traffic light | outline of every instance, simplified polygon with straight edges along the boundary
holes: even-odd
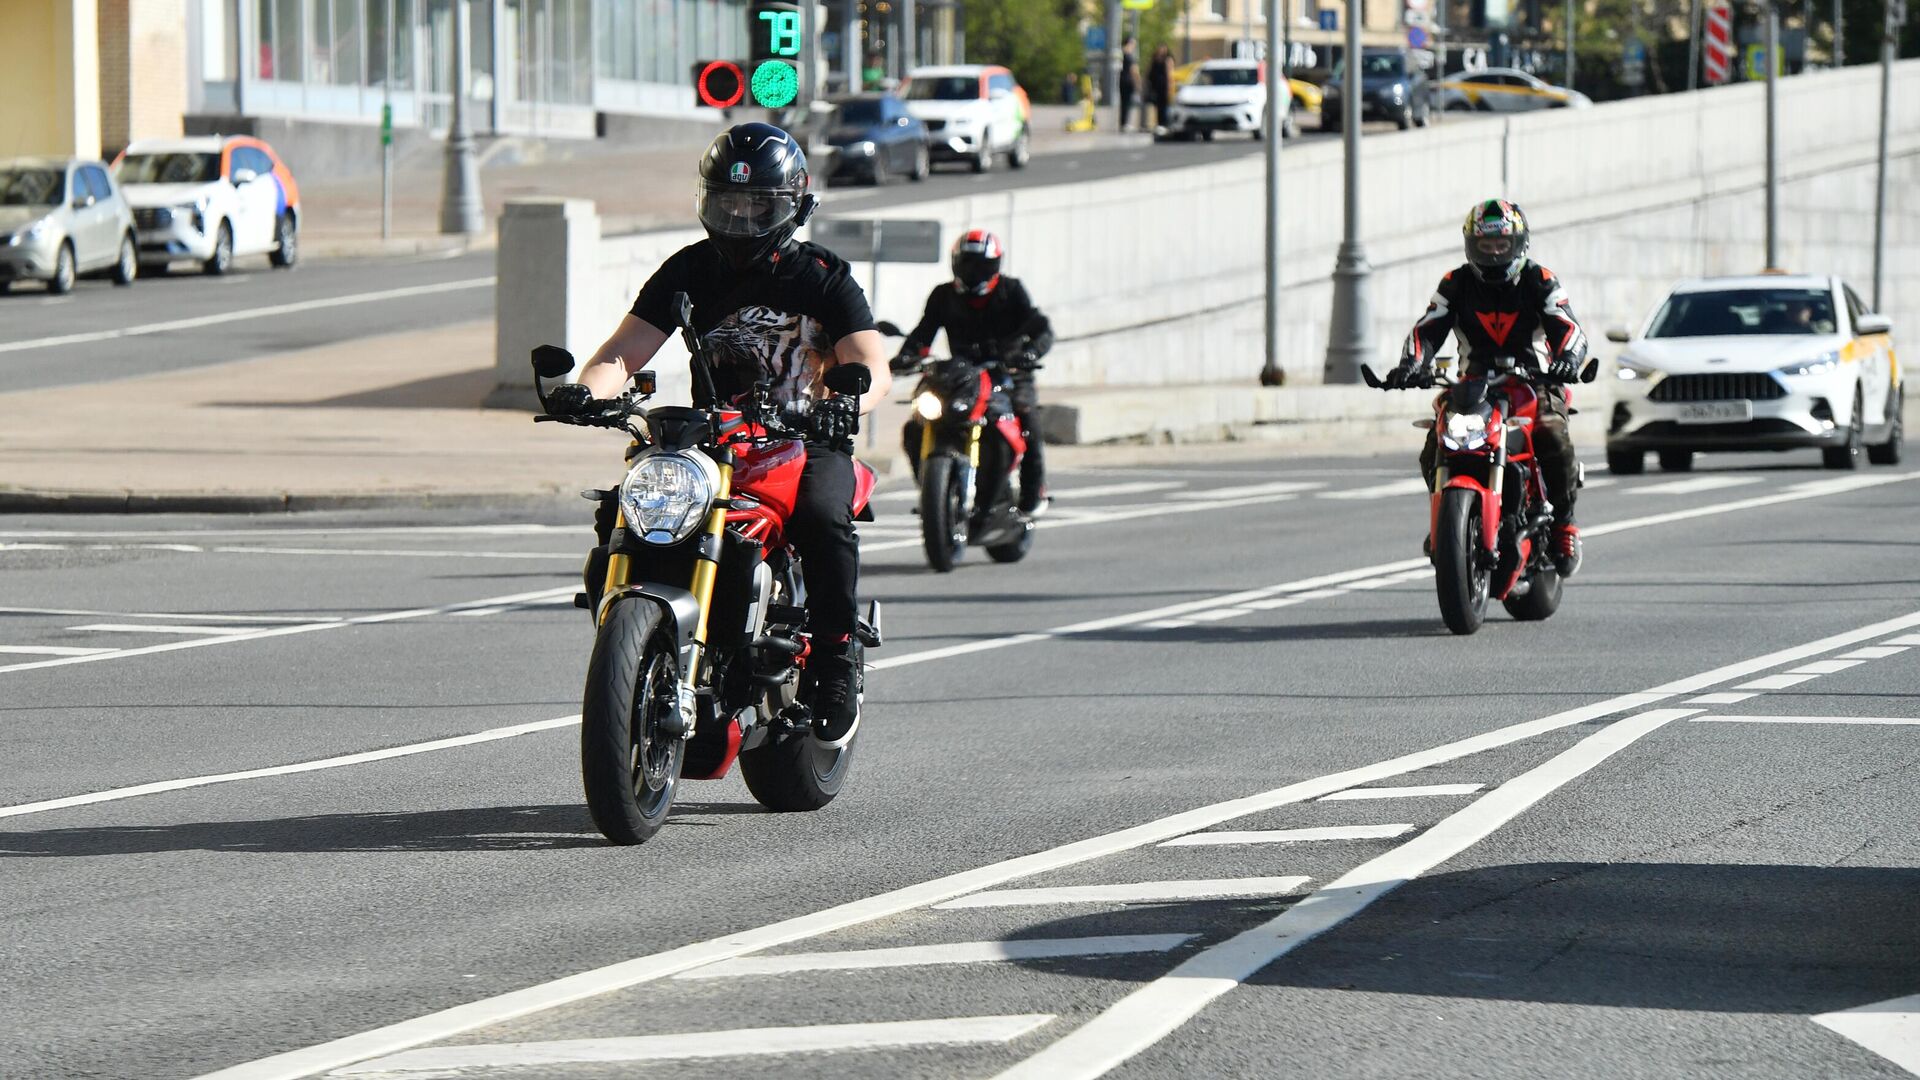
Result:
[[[693,72],[697,106],[726,109],[744,103],[771,109],[782,109],[798,100],[801,82],[799,64],[803,41],[801,12],[798,3],[753,3],[747,12],[750,55],[745,61],[715,60],[696,63]]]

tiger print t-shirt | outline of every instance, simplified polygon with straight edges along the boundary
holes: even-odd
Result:
[[[761,377],[772,378],[774,399],[783,404],[813,396],[823,362],[830,362],[835,344],[848,334],[875,328],[865,294],[853,279],[847,262],[813,242],[794,245],[765,268],[745,274],[730,268],[709,241],[701,240],[672,255],[643,286],[631,310],[632,315],[668,333],[676,326],[673,301],[675,293],[686,292],[692,304],[694,327],[715,357],[717,389],[726,400],[748,392]]]

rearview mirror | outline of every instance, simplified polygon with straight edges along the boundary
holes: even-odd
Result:
[[[890,321],[882,320],[876,324],[876,330],[884,336],[893,337],[904,336],[903,331],[895,324]]]
[[[840,395],[855,396],[863,394],[869,389],[872,383],[872,374],[869,368],[863,364],[855,363],[843,363],[827,370],[824,376],[824,382],[827,388]]]
[[[562,378],[572,372],[576,361],[569,351],[562,347],[553,345],[540,345],[532,350],[531,360],[536,376],[545,379]]]
[[[684,292],[679,292],[674,295],[673,301],[677,327],[682,329],[691,330],[693,325],[692,305],[689,296]]]
[[[239,168],[232,172],[232,183],[237,187],[243,186],[252,182],[259,176],[253,169]]]
[[[1631,339],[1630,331],[1625,325],[1615,324],[1606,329],[1606,338],[1611,342],[1623,344],[1628,343]]]
[[[1891,332],[1893,324],[1891,318],[1885,315],[1868,313],[1858,316],[1855,321],[1856,334],[1867,335],[1887,334]]]

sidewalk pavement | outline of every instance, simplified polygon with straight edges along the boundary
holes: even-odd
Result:
[[[381,238],[381,179],[378,171],[354,178],[303,183],[302,253],[312,257],[358,257],[449,252],[492,248],[499,216],[507,199],[538,196],[587,198],[595,201],[605,235],[696,225],[693,206],[695,168],[701,145],[620,145],[604,141],[504,138],[482,143],[480,176],[487,231],[471,237],[441,235],[438,222],[445,161],[438,147],[396,161],[392,238]],[[1036,154],[1069,153],[1148,144],[1149,135],[1106,131],[1067,133],[1066,121],[1079,113],[1069,106],[1040,106],[1033,109],[1032,146]]]

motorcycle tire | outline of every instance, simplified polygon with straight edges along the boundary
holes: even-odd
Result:
[[[858,739],[857,732],[852,742],[835,749],[823,748],[811,734],[799,735],[741,752],[738,759],[743,781],[757,802],[774,812],[803,812],[821,809],[830,803],[842,789]]]
[[[583,693],[581,743],[582,776],[589,810],[596,827],[614,845],[635,845],[647,840],[665,823],[684,765],[685,740],[658,733],[662,710],[676,707],[680,663],[675,642],[663,626],[662,610],[650,599],[627,599],[616,602],[598,631]]]
[[[1530,587],[1525,594],[1517,597],[1510,597],[1503,601],[1503,606],[1514,619],[1520,621],[1541,621],[1551,617],[1557,610],[1563,594],[1563,581],[1557,570],[1549,565],[1534,569],[1529,576]]]
[[[923,464],[920,509],[923,544],[929,565],[936,572],[950,572],[964,554],[967,536],[967,518],[966,495],[962,481],[966,465],[960,457],[948,454],[935,457]]]
[[[1438,602],[1445,624],[1455,635],[1472,635],[1482,626],[1490,589],[1491,569],[1477,565],[1476,552],[1479,548],[1481,529],[1480,496],[1472,491],[1455,487],[1444,492],[1435,539],[1434,561]]]
[[[1008,564],[1019,562],[1027,555],[1032,546],[1035,529],[1032,523],[1027,522],[1018,537],[1003,543],[986,547],[987,554],[997,563]]]

